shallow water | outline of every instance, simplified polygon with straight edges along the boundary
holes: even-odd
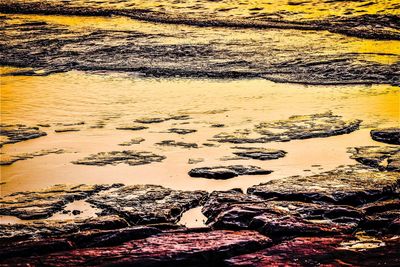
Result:
[[[346,152],[347,147],[361,145],[380,145],[370,139],[368,129],[377,126],[395,126],[399,118],[399,88],[384,85],[368,86],[309,86],[274,83],[259,79],[239,80],[156,79],[135,77],[118,74],[86,74],[78,71],[41,77],[2,77],[2,122],[11,124],[22,123],[27,125],[48,124],[52,127],[40,128],[49,134],[40,138],[4,146],[1,151],[6,154],[16,154],[55,148],[67,150],[65,154],[52,154],[22,161],[1,168],[2,180],[2,194],[25,190],[33,190],[60,183],[108,183],[121,182],[127,184],[158,184],[177,189],[204,189],[210,191],[239,187],[245,189],[254,184],[291,175],[316,173],[342,165],[355,163]],[[236,160],[222,161],[222,157],[233,156],[232,144],[209,142],[215,134],[254,127],[259,122],[286,118],[294,114],[309,114],[325,112],[329,110],[348,119],[363,119],[363,129],[346,135],[278,143],[256,144],[252,146],[282,149],[289,153],[284,158],[269,161],[247,160]],[[137,166],[121,164],[114,166],[95,166],[77,165],[70,162],[99,152],[129,150],[148,151],[168,157],[163,162]],[[261,176],[243,176],[224,181],[189,177],[187,173],[193,167],[223,165],[230,164],[250,164],[274,170],[273,174]],[[190,115],[190,120],[173,120],[147,125],[149,129],[138,131],[115,130],[117,126],[126,125],[141,117],[165,117],[171,115]],[[171,139],[176,141],[193,142],[199,145],[199,149],[189,149],[178,147],[161,147],[154,143]],[[76,132],[54,133],[55,129],[63,128],[59,123],[76,123],[82,121],[86,124],[74,126],[81,130]],[[165,132],[170,128],[197,129],[195,133],[181,135]],[[136,137],[142,137],[146,141],[130,146],[117,145]],[[203,163],[187,164],[190,158],[204,158]],[[215,143],[218,147],[206,147],[202,143]],[[210,125],[221,123],[226,127],[214,128]],[[95,128],[100,122],[104,124],[104,128]]]

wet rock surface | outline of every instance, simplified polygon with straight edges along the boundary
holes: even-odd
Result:
[[[31,127],[24,125],[20,124],[12,125],[4,124],[0,124],[0,134],[2,138],[0,140],[0,147],[1,147],[6,144],[11,144],[40,137],[48,135],[46,133],[42,131],[37,127]]]
[[[331,171],[320,174],[302,177],[298,176],[289,177],[284,179],[273,180],[266,183],[250,187],[247,192],[267,199],[274,198],[282,200],[314,201],[350,205],[355,206],[374,201],[383,198],[397,195],[396,191],[399,186],[400,180],[398,173],[394,172],[386,172],[386,173],[370,171],[360,172],[353,171],[348,172],[340,170],[338,171]]]
[[[386,128],[382,129],[379,129],[371,130],[370,134],[373,140],[385,143],[391,144],[395,144],[400,145],[400,128]]]
[[[308,203],[293,201],[266,201],[254,195],[246,195],[238,191],[231,190],[226,192],[213,192],[208,200],[205,204],[202,211],[208,218],[208,222],[212,228],[221,229],[253,229],[275,239],[281,239],[290,238],[296,236],[319,236],[349,233],[355,230],[359,223],[364,217],[362,212],[350,206]]]
[[[361,120],[343,120],[342,116],[335,115],[331,112],[308,115],[297,115],[289,117],[287,120],[282,120],[269,122],[265,122],[255,125],[254,132],[247,130],[237,131],[233,133],[222,133],[214,136],[214,139],[219,142],[242,143],[256,143],[279,142],[285,142],[293,140],[333,136],[338,135],[351,133],[359,128]]]
[[[231,256],[253,251],[265,247],[270,244],[270,239],[253,231],[242,231],[238,232],[224,231],[165,233],[143,239],[126,242],[121,245],[112,247],[79,249],[40,256],[33,256],[25,258],[15,258],[3,261],[3,264],[23,264],[61,266],[91,265],[100,266],[106,265],[155,266],[171,266],[169,265],[179,266],[217,264],[222,264],[223,259]]]
[[[114,185],[57,185],[41,191],[33,192],[17,192],[0,198],[0,215],[10,215],[15,216],[21,219],[34,219],[47,218],[51,216],[55,213],[62,210],[66,204],[76,200],[84,199],[97,192],[120,186],[121,185],[116,184]]]
[[[269,170],[265,170],[259,167],[250,165],[229,165],[227,166],[204,167],[191,169],[189,172],[189,176],[194,177],[198,177],[214,179],[227,179],[242,175],[262,175],[269,174],[273,171]]]
[[[1,156],[0,161],[0,165],[10,165],[17,161],[35,158],[36,157],[43,156],[51,154],[61,154],[66,152],[65,150],[61,149],[49,149],[47,150],[42,150],[35,152],[31,153],[27,153],[15,155],[4,155],[0,153]]]
[[[238,156],[248,158],[262,160],[268,160],[277,159],[285,156],[287,152],[283,151],[284,150],[270,149],[265,148],[249,147],[231,147],[234,149],[239,150],[232,153]]]
[[[226,261],[228,266],[318,266],[322,265],[327,266],[395,266],[400,263],[400,251],[399,247],[400,241],[398,238],[393,240],[388,240],[384,243],[381,243],[382,246],[376,245],[370,249],[368,241],[358,241],[348,236],[339,236],[335,237],[306,237],[296,238],[255,253],[234,257]],[[354,243],[359,246],[350,247],[345,245]]]
[[[371,167],[376,168],[382,171],[391,171],[400,172],[400,147],[392,146],[363,146],[361,147],[355,147],[348,150],[353,155],[350,157],[358,162]]]
[[[183,142],[179,141],[171,140],[163,140],[163,141],[156,143],[156,145],[163,146],[184,147],[182,148],[197,148],[199,147],[198,144],[194,143]]]
[[[141,151],[125,150],[122,151],[101,152],[97,154],[91,155],[87,157],[80,160],[75,161],[71,162],[75,164],[90,165],[102,166],[109,165],[114,165],[124,163],[132,166],[139,165],[149,164],[155,162],[159,162],[163,161],[166,157],[164,156],[155,154],[151,152]]]
[[[88,198],[88,202],[99,208],[103,209],[105,214],[116,214],[133,224],[166,223],[170,222],[174,223],[178,221],[183,212],[200,204],[207,195],[205,191],[184,191],[174,190],[155,185],[137,185],[133,186],[126,186],[110,192],[99,193]]]

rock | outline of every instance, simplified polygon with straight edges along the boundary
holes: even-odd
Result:
[[[196,132],[198,131],[194,129],[189,129],[175,128],[171,128],[167,130],[169,131],[167,132],[171,133],[175,133],[179,134],[184,135]]]
[[[397,198],[388,200],[375,202],[364,205],[359,208],[366,214],[366,219],[362,223],[361,227],[369,231],[374,231],[380,234],[384,233],[389,234],[400,234],[400,227],[399,223],[400,213],[400,200]]]
[[[136,121],[134,122],[146,124],[159,123],[170,120],[185,120],[190,119],[190,116],[186,115],[171,115],[173,116],[163,117],[145,117],[134,120]]]
[[[135,185],[133,186],[126,186],[110,192],[99,193],[90,197],[87,201],[99,208],[103,209],[105,214],[116,214],[124,218],[132,224],[169,223],[170,222],[174,223],[178,221],[183,212],[200,204],[207,195],[205,191],[184,191],[174,190],[155,185]]]
[[[261,123],[255,126],[254,133],[250,130],[246,129],[241,131],[237,131],[232,134],[226,133],[222,133],[214,136],[214,139],[219,142],[242,143],[264,143],[276,141],[277,142],[284,142],[299,139],[304,139],[322,137],[327,137],[337,135],[350,133],[358,129],[361,122],[361,120],[354,120],[344,121],[341,116],[334,115],[330,112],[308,115],[298,115],[292,116],[285,120],[266,122]],[[257,133],[259,137],[252,137]]]
[[[17,192],[0,198],[0,215],[12,215],[24,220],[47,218],[51,216],[55,213],[64,209],[65,205],[75,200],[84,199],[93,194],[100,191],[118,187],[118,183],[113,185],[57,185],[41,191],[35,192]]]
[[[377,168],[382,171],[400,171],[400,147],[392,146],[363,146],[359,147],[349,148],[348,152],[352,153],[351,158],[365,165],[375,168]]]
[[[81,231],[94,230],[106,230],[119,229],[128,227],[128,223],[123,219],[117,216],[103,216],[91,218],[66,220],[58,221],[60,220],[48,220],[27,222],[22,224],[0,224],[0,244],[13,243],[26,240],[36,240],[48,238],[58,238],[67,235],[78,233]]]
[[[79,128],[71,127],[67,127],[65,128],[61,128],[53,130],[57,133],[69,132],[73,132],[80,131],[80,129]]]
[[[188,159],[188,164],[196,164],[204,161],[204,158],[192,158]]]
[[[140,125],[126,125],[124,126],[120,126],[115,128],[118,130],[127,130],[136,131],[141,130],[148,129],[148,127]]]
[[[277,159],[285,156],[287,152],[286,152],[282,150],[271,149],[252,147],[231,147],[234,149],[238,149],[242,151],[236,151],[232,153],[238,156],[255,159],[262,160],[268,160]]]
[[[400,182],[399,174],[394,172],[388,172],[384,173],[369,171],[360,172],[354,171],[345,171],[339,170],[337,171],[331,171],[306,177],[295,176],[277,180],[273,180],[266,183],[250,187],[247,192],[261,197],[267,199],[275,198],[281,200],[295,200],[300,201],[323,202],[356,206],[377,200],[381,198],[390,198],[390,196],[396,195],[396,190],[399,186]]]
[[[171,140],[166,140],[156,143],[156,145],[163,146],[171,146],[189,148],[198,148],[198,145],[195,143],[189,143]]]
[[[0,124],[0,136],[5,137],[0,139],[0,147],[1,147],[6,144],[10,144],[19,142],[44,136],[48,135],[37,127],[31,127],[24,125],[20,124],[14,125]]]
[[[65,150],[61,149],[50,149],[46,150],[42,150],[35,152],[31,153],[27,153],[15,155],[5,155],[0,153],[1,155],[0,161],[0,165],[10,165],[17,161],[22,160],[31,159],[35,157],[43,156],[51,154],[60,154],[65,153]]]
[[[251,254],[247,254],[234,257],[225,261],[228,266],[251,266],[255,267],[262,266],[398,266],[400,263],[400,242],[398,238],[393,240],[387,240],[378,244],[370,244],[369,241],[360,241],[348,236],[339,236],[337,237],[299,237]],[[357,246],[345,246],[351,244],[357,242]]]
[[[157,155],[151,152],[141,151],[125,150],[122,151],[101,152],[73,162],[71,162],[75,164],[92,165],[102,166],[107,165],[114,165],[124,163],[132,166],[139,165],[149,164],[153,162],[159,162],[163,161],[166,157],[161,155]]]
[[[136,137],[138,138],[132,138],[130,141],[118,144],[121,146],[128,146],[136,144],[140,144],[141,142],[145,141],[145,139],[140,137]]]
[[[258,175],[269,174],[273,171],[269,170],[265,170],[259,167],[250,165],[245,166],[243,165],[230,165],[228,166],[204,167],[199,168],[195,168],[189,171],[189,176],[194,177],[198,177],[216,179],[227,179],[235,177],[241,175]]]
[[[383,129],[379,129],[371,130],[370,134],[372,139],[376,141],[382,142],[390,144],[395,144],[400,145],[400,128],[385,128]]]
[[[49,254],[41,256],[34,256],[22,258],[13,258],[1,262],[1,264],[16,264],[23,265],[28,264],[34,266],[38,265],[57,266],[75,266],[82,265],[102,266],[106,265],[121,266],[183,266],[206,265],[220,266],[223,260],[234,255],[251,252],[266,247],[271,243],[268,238],[253,231],[242,231],[238,232],[230,231],[211,231],[209,232],[169,233],[161,234],[138,240],[123,243],[122,245],[110,247],[79,249]]]
[[[220,128],[225,126],[225,124],[215,123],[217,124],[211,124],[211,126],[209,127],[216,128]]]
[[[213,192],[210,196],[209,200],[206,202],[202,211],[208,218],[208,222],[213,229],[229,229],[233,230],[246,229],[256,230],[263,234],[276,239],[288,238],[296,236],[315,236],[332,235],[346,233],[354,231],[358,225],[359,221],[363,219],[363,213],[352,207],[335,205],[307,203],[292,201],[264,201],[256,196],[243,194],[238,191],[227,191],[225,192]]]

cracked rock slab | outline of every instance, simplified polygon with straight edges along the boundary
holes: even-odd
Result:
[[[191,169],[188,174],[192,177],[198,177],[214,179],[227,179],[235,177],[242,175],[262,175],[269,174],[273,171],[269,170],[265,170],[259,167],[250,165],[229,165],[227,166],[203,167]]]
[[[351,158],[354,159],[360,163],[371,167],[376,168],[382,171],[393,171],[400,172],[400,147],[394,146],[363,146],[361,147],[355,147],[348,150],[352,154]]]
[[[284,150],[270,149],[265,148],[249,147],[233,147],[231,148],[239,150],[232,153],[238,156],[248,158],[262,160],[269,160],[281,158],[285,156],[287,152],[283,151]]]
[[[359,128],[361,120],[343,120],[342,116],[335,115],[331,112],[307,115],[294,115],[285,120],[281,120],[268,122],[262,122],[254,127],[253,131],[247,129],[243,130],[239,130],[233,133],[222,133],[214,136],[214,139],[219,142],[240,143],[266,143],[275,141],[276,142],[285,142],[293,140],[313,138],[326,137],[351,133]]]
[[[0,136],[2,137],[0,140],[0,147],[1,147],[6,144],[10,144],[32,139],[48,135],[46,133],[42,131],[37,127],[30,127],[25,125],[19,124],[14,125],[0,124]]]
[[[27,220],[32,219],[41,219],[50,217],[55,213],[62,210],[65,206],[67,204],[75,200],[84,199],[93,194],[100,191],[120,186],[118,185],[85,185],[56,185],[47,189],[35,192],[30,192],[32,191],[14,193],[0,198],[0,215],[9,215],[18,217],[18,218]]]
[[[270,240],[254,231],[242,231],[238,232],[222,230],[223,231],[168,233],[161,234],[142,239],[126,242],[118,246],[94,248],[80,249],[49,254],[41,256],[34,256],[23,258],[14,258],[1,262],[4,264],[25,264],[55,266],[76,266],[80,265],[103,266],[107,265],[120,266],[186,266],[201,265],[205,266],[209,264],[221,265],[223,260],[232,256],[254,251],[270,245]]]
[[[373,140],[385,143],[391,144],[395,144],[400,145],[400,128],[382,128],[384,129],[379,129],[371,130],[370,133],[371,137]]]
[[[247,192],[261,197],[266,199],[275,198],[281,200],[292,200],[314,202],[323,202],[356,206],[359,205],[396,195],[396,191],[400,184],[400,178],[398,173],[394,172],[383,172],[366,171],[362,172],[337,170],[339,171],[332,171],[310,176],[295,176],[277,180],[273,180],[268,182],[250,187]]]
[[[111,192],[101,192],[90,197],[87,201],[99,208],[103,209],[105,214],[116,214],[124,218],[132,224],[145,224],[168,223],[176,223],[185,211],[199,205],[208,194],[203,191],[186,191],[174,190],[156,185],[135,185],[131,186],[125,186]]]
[[[244,229],[252,229],[276,239],[282,239],[297,236],[319,236],[340,234],[351,232],[356,229],[360,220],[364,217],[362,212],[350,206],[308,203],[293,201],[266,201],[253,195],[247,195],[235,190],[221,192],[213,192],[207,202],[206,202],[202,211],[208,218],[208,222],[213,229],[229,229],[233,230]]]
[[[159,162],[163,161],[166,157],[164,156],[155,154],[151,152],[141,151],[126,150],[122,151],[101,152],[97,154],[94,154],[82,159],[71,162],[75,164],[90,165],[102,166],[109,165],[114,165],[124,163],[132,166],[149,164],[155,162]]]

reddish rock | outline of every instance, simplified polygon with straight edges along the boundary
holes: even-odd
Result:
[[[0,262],[3,265],[40,266],[76,266],[80,265],[91,266],[185,266],[201,265],[205,266],[209,265],[220,266],[223,260],[232,256],[255,251],[269,246],[271,243],[270,239],[261,235],[254,231],[213,231],[209,232],[179,233],[170,233],[162,234],[144,239],[127,242],[119,246],[83,249],[54,253],[42,256],[34,256],[22,258],[14,258]]]
[[[353,238],[344,236],[336,237],[308,237],[296,238],[255,253],[234,257],[225,261],[228,266],[250,266],[254,267],[285,266],[375,266],[399,266],[400,262],[400,244],[399,239],[387,240],[383,243],[371,246],[368,242],[358,241]]]

